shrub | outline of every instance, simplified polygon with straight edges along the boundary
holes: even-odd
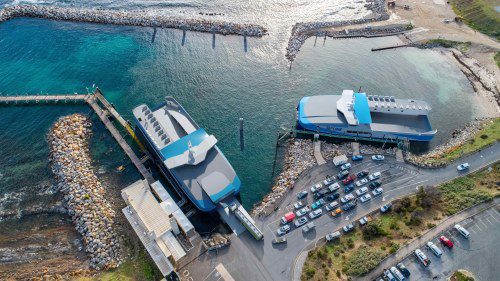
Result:
[[[354,248],[354,242],[352,238],[350,236],[347,240],[347,244],[349,248]]]
[[[436,224],[432,223],[427,223],[427,227],[430,229],[436,226]]]
[[[375,249],[364,245],[353,252],[351,256],[345,261],[343,269],[344,273],[350,276],[360,276],[370,271],[377,266],[384,257],[385,254],[380,250]]]
[[[341,273],[338,269],[336,272],[337,277],[340,278],[341,277]]]
[[[380,222],[378,221],[371,221],[365,226],[364,226],[362,230],[363,238],[367,240],[371,240],[372,239],[377,238],[386,234],[380,225]]]
[[[316,272],[314,268],[308,267],[305,272],[306,276],[306,277],[310,279],[311,278],[315,275]]]
[[[483,134],[479,137],[482,139],[487,139],[488,137],[488,135],[484,134]]]
[[[394,205],[394,210],[396,213],[403,214],[411,210],[411,201],[409,197],[405,197],[400,200],[396,201]]]
[[[392,254],[394,253],[399,249],[400,245],[397,243],[391,242],[391,244],[389,252]]]

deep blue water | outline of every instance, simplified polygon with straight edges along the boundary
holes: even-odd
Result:
[[[231,36],[216,36],[216,48],[212,50],[212,35],[188,33],[185,47],[180,45],[182,32],[175,30],[158,30],[155,42],[151,43],[152,29],[59,22],[34,19],[18,19],[0,24],[0,92],[7,94],[84,92],[95,83],[125,118],[131,119],[131,110],[142,102],[151,105],[161,102],[164,96],[171,95],[181,102],[199,125],[218,138],[218,144],[242,179],[241,198],[248,208],[270,190],[276,133],[281,128],[289,128],[294,122],[296,104],[303,95],[338,94],[344,89],[357,89],[361,86],[368,94],[391,95],[402,98],[417,98],[427,100],[434,108],[429,118],[439,132],[432,145],[440,143],[450,132],[475,116],[470,97],[472,89],[460,71],[442,55],[435,51],[410,48],[371,53],[371,47],[389,45],[396,42],[395,38],[341,40],[319,39],[315,48],[313,38],[307,41],[290,71],[283,55],[284,43],[275,45],[275,37],[249,38],[249,52],[243,52],[243,38]],[[0,107],[0,208],[10,207],[14,193],[33,194],[45,191],[52,181],[47,159],[48,151],[45,136],[52,123],[60,116],[76,112],[89,113],[91,109],[83,106],[70,106]],[[121,174],[115,172],[116,167],[128,162],[119,148],[96,120],[92,149],[97,167],[106,172],[101,176],[111,189],[118,190],[138,177],[131,167]],[[239,143],[238,120],[241,116],[245,121],[245,150],[240,152]]]

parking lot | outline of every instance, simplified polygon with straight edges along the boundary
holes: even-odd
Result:
[[[440,248],[443,253],[441,257],[437,257],[425,244],[419,247],[432,262],[428,267],[424,267],[414,255],[410,255],[401,262],[411,271],[411,275],[407,280],[445,280],[455,271],[459,269],[465,269],[473,273],[477,278],[477,280],[499,280],[500,272],[498,265],[498,261],[500,258],[500,248],[498,242],[498,237],[500,237],[500,214],[497,205],[459,223],[470,232],[470,236],[467,240],[453,228],[449,228],[431,240],[434,244]],[[444,247],[438,239],[442,234],[452,241],[454,245],[452,249]]]

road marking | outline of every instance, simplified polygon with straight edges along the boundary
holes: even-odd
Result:
[[[481,230],[477,225],[477,224],[473,226],[474,228],[474,226],[478,228],[477,232],[478,231],[482,231]],[[472,226],[471,229],[472,230],[473,230]],[[476,231],[476,230],[475,229],[475,231]]]
[[[477,226],[479,230],[479,231],[483,231],[482,230],[476,222],[475,226]]]
[[[477,231],[475,230],[471,227],[469,230],[470,232],[474,233]]]
[[[484,224],[484,228],[488,228],[488,226],[479,218],[476,220],[481,223],[483,226]]]
[[[499,224],[500,222],[494,214],[496,214],[496,211],[493,209],[489,209],[491,210],[488,210],[488,214],[490,214]],[[494,213],[493,214],[489,213],[490,211],[494,211]]]
[[[488,221],[489,224],[493,225],[493,224],[485,215],[483,218]]]

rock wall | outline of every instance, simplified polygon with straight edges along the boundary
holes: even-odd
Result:
[[[91,134],[91,123],[87,117],[79,114],[62,117],[53,125],[48,135],[48,143],[50,147],[52,170],[64,195],[65,204],[77,230],[82,236],[85,250],[90,256],[90,264],[92,268],[98,269],[115,268],[121,263],[121,252],[118,237],[113,228],[115,213],[106,198],[106,191],[94,173],[91,163],[91,158],[87,143]]]
[[[241,24],[219,21],[213,21],[198,19],[182,19],[161,15],[153,15],[149,12],[145,11],[122,11],[99,9],[71,8],[51,6],[19,5],[5,8],[0,11],[0,22],[19,17],[43,18],[45,19],[95,23],[122,25],[173,28],[192,31],[216,33],[226,35],[243,35],[260,37],[267,34],[267,30],[263,27],[259,25],[249,24]]]

